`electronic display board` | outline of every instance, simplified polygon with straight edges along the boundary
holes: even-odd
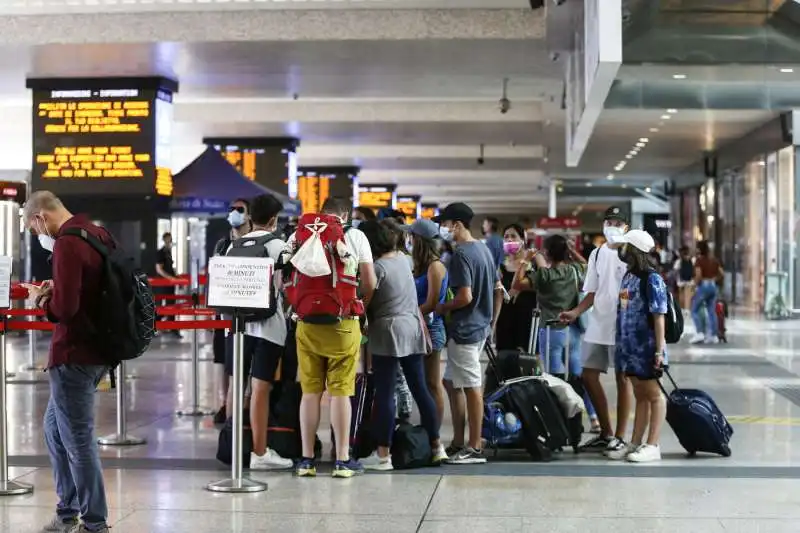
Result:
[[[417,195],[406,195],[402,196],[397,196],[396,209],[402,212],[405,216],[406,223],[411,224],[419,218],[421,213],[421,202],[420,204],[421,197]]]
[[[287,195],[287,189],[293,170],[290,157],[295,151],[296,140],[285,138],[206,138],[202,141],[215,149],[244,177],[276,192]]]
[[[20,205],[25,203],[27,196],[27,188],[26,183],[15,181],[0,181],[0,201],[14,202]]]
[[[421,214],[420,218],[426,219],[430,220],[439,215],[439,210],[437,204],[423,203],[421,205]]]
[[[357,206],[367,207],[377,211],[383,208],[394,208],[396,201],[396,185],[365,185],[358,188],[358,202]]]
[[[156,194],[169,195],[173,191],[168,149],[171,126],[172,92],[153,85],[149,88],[137,88],[133,79],[129,88],[122,88],[111,82],[107,88],[101,84],[106,80],[98,79],[84,88],[73,88],[80,80],[76,80],[69,88],[43,89],[48,80],[36,80],[33,92],[33,147],[32,180],[34,190],[44,188],[59,194]]]
[[[301,201],[302,209],[302,213],[318,213],[322,211],[322,206],[330,195],[331,182],[337,177],[328,175],[315,175],[310,173],[304,175],[302,174],[298,175],[297,199]]]

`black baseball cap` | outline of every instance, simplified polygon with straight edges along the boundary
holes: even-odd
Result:
[[[623,222],[627,224],[629,219],[623,209],[618,206],[611,206],[605,211],[603,220],[606,221],[610,220],[614,220]]]
[[[474,217],[474,212],[467,204],[458,202],[459,203],[451,203],[441,210],[439,215],[433,219],[434,222],[439,223],[446,221],[455,222],[461,222],[465,225],[469,225]]]

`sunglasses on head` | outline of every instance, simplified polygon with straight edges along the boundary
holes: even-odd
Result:
[[[245,212],[245,208],[241,206],[231,206],[230,208],[230,212],[236,211],[237,212],[241,214],[244,214]]]

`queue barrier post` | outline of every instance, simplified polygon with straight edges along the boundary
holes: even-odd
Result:
[[[232,440],[232,453],[231,478],[210,483],[206,487],[208,491],[226,493],[252,493],[265,491],[268,487],[266,483],[254,480],[243,475],[242,441],[243,437],[243,422],[242,418],[244,383],[243,368],[243,350],[245,323],[240,312],[237,308],[233,313],[233,374],[231,382],[232,392],[232,427],[233,431]]]
[[[129,435],[127,431],[126,380],[125,361],[121,361],[116,370],[118,378],[116,381],[116,414],[117,422],[116,433],[104,437],[98,438],[98,444],[106,446],[134,446],[146,444],[146,439]]]
[[[192,395],[191,405],[186,408],[178,410],[176,414],[179,416],[200,417],[208,416],[214,414],[214,411],[208,408],[199,407],[200,396],[199,385],[199,330],[194,326],[191,331],[191,349],[192,353],[191,360],[191,370],[190,374]],[[199,300],[197,292],[193,292],[192,297],[193,305],[193,309],[197,310]]]
[[[32,493],[35,488],[31,485],[15,481],[9,479],[8,450],[7,399],[7,387],[5,379],[0,379],[0,496],[22,495]],[[7,316],[3,315],[2,319],[3,323],[3,329],[0,333],[0,375],[6,374],[6,364]]]

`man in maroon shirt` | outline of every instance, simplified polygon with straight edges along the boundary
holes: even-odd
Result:
[[[56,488],[59,499],[56,515],[43,531],[78,533],[83,532],[108,532],[107,519],[108,514],[103,476],[94,431],[94,396],[97,385],[109,368],[90,332],[93,318],[102,315],[100,295],[103,281],[103,265],[101,256],[79,237],[62,233],[67,228],[79,228],[98,238],[107,246],[114,247],[114,241],[106,230],[93,224],[84,216],[71,214],[57,197],[48,191],[38,191],[31,195],[24,208],[25,225],[37,236],[43,248],[52,252],[53,280],[40,287],[28,285],[29,299],[46,312],[48,319],[56,324],[49,355],[48,371],[51,395],[44,417],[45,438],[54,472]]]

